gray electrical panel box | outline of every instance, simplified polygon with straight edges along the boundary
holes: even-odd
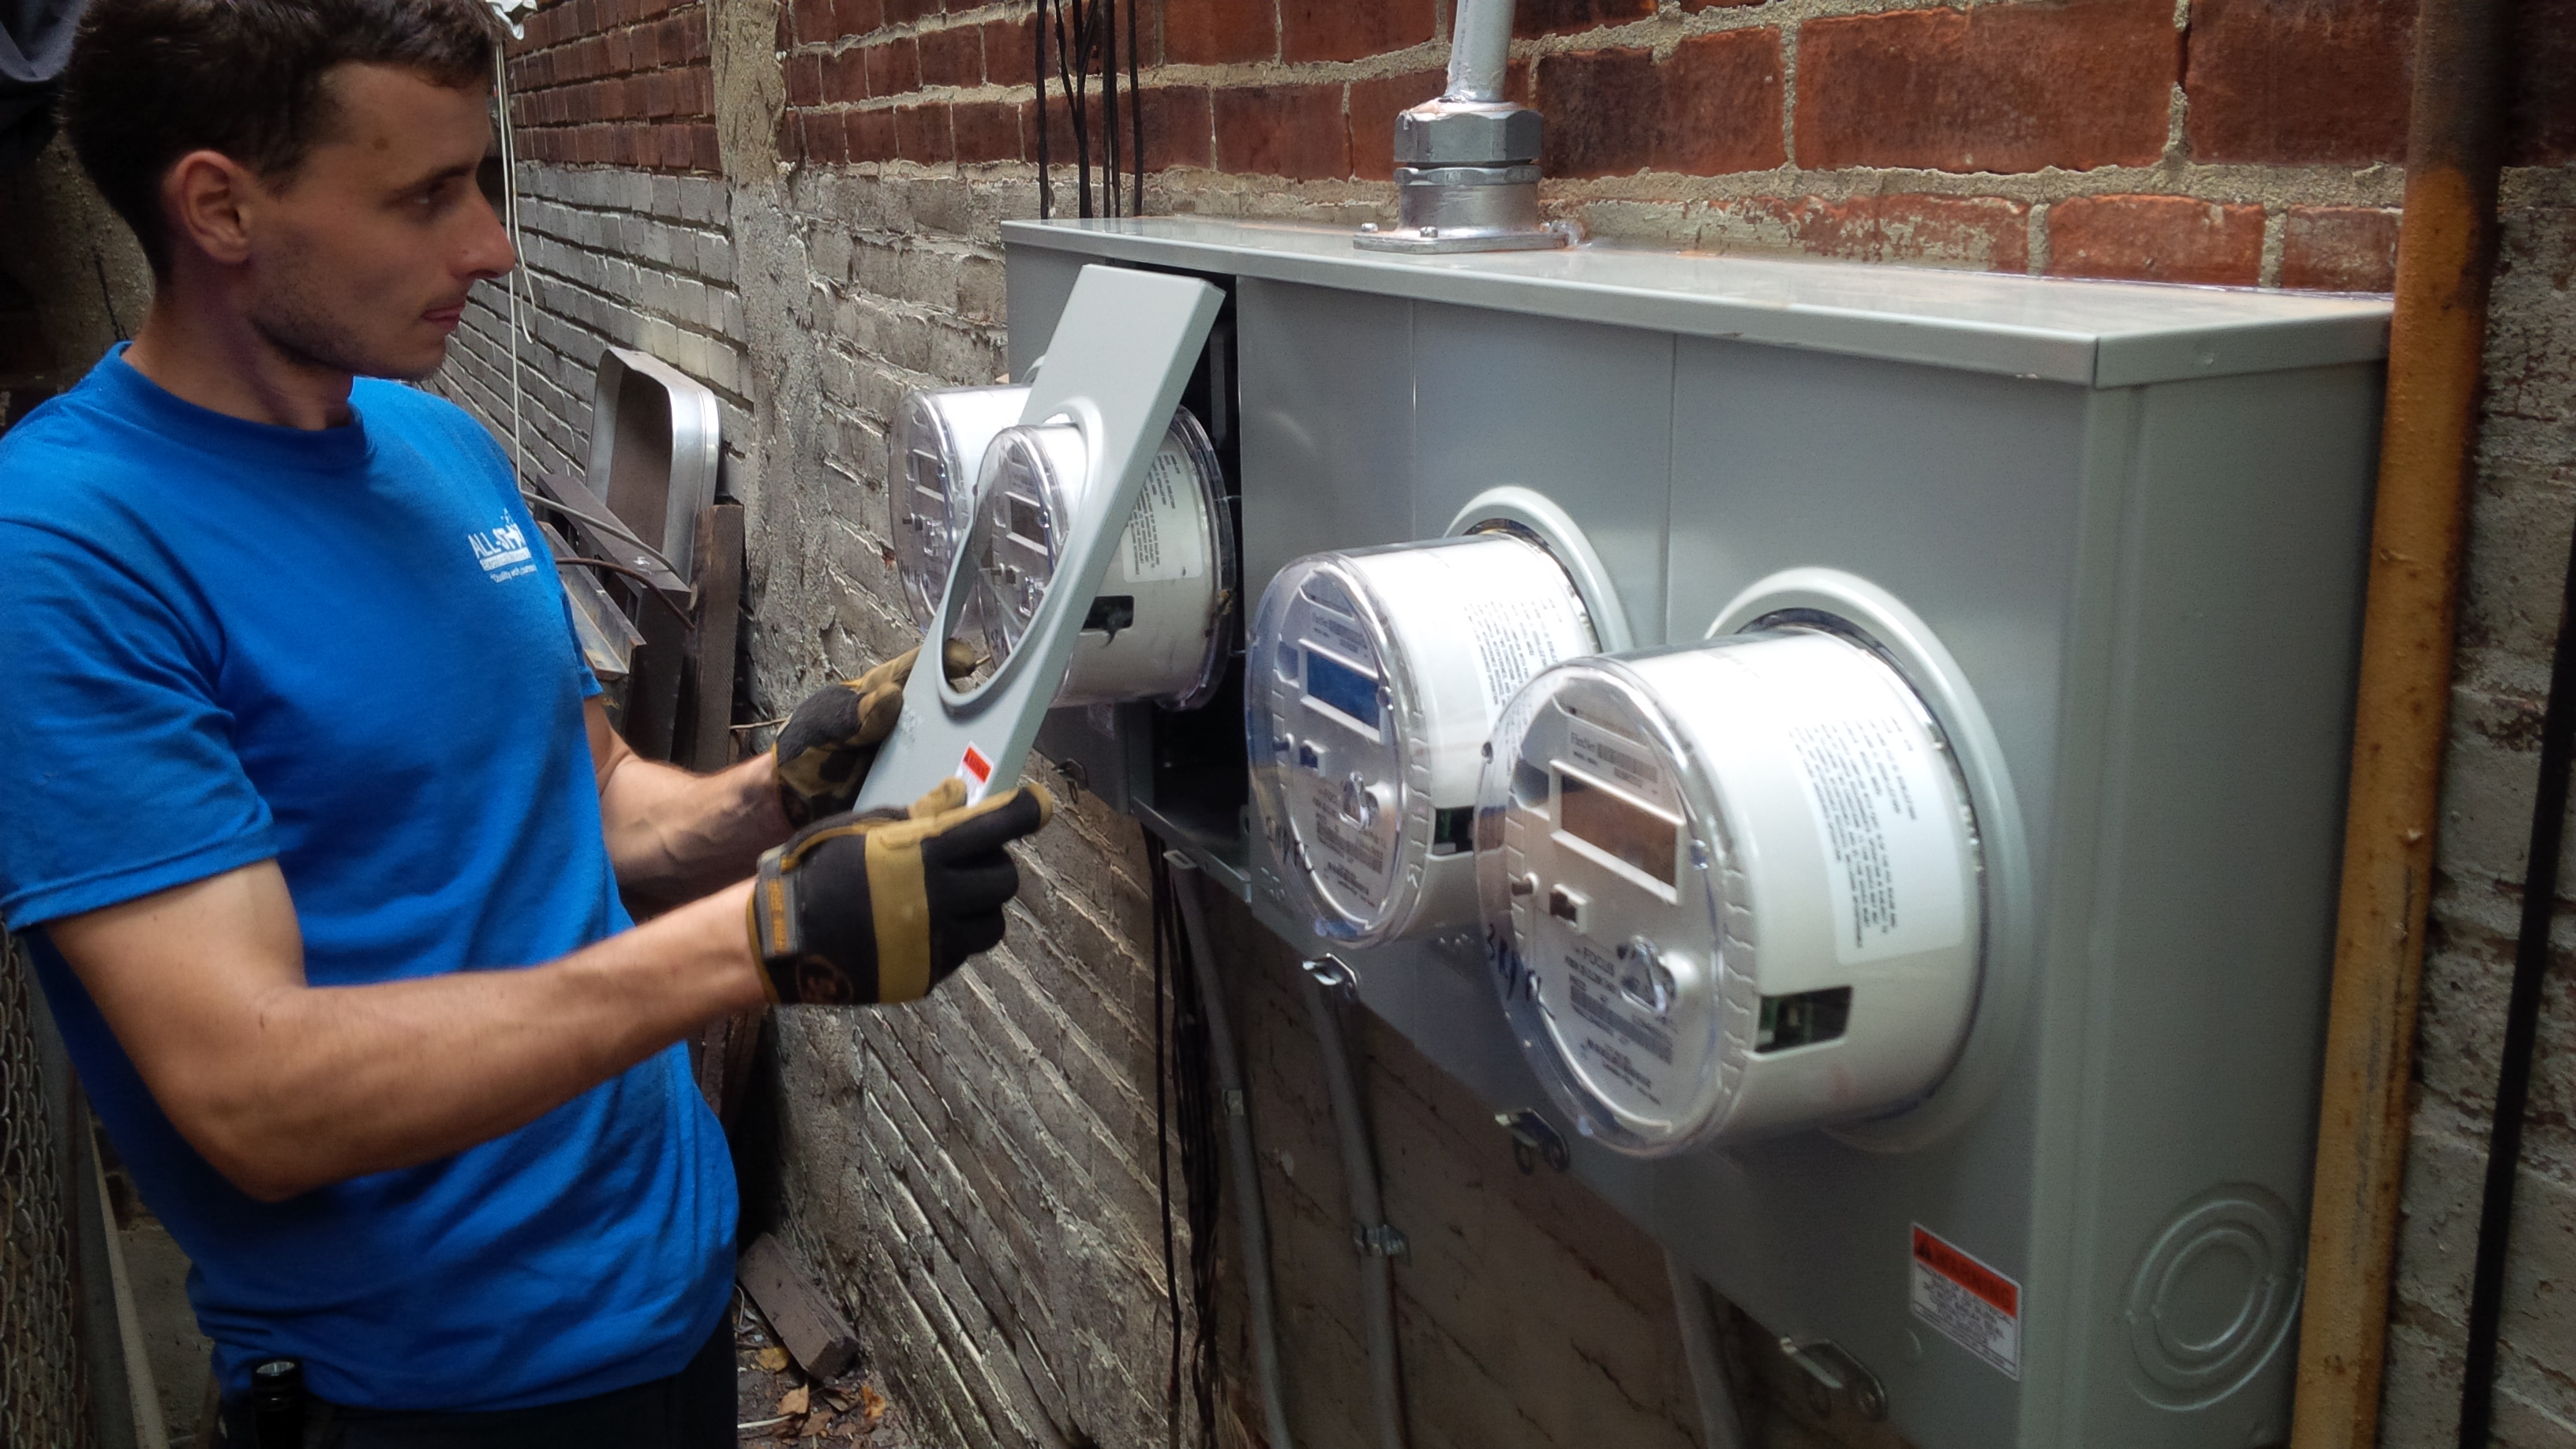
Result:
[[[1014,372],[1042,350],[1081,266],[1095,261],[1200,276],[1228,295],[1198,386],[1237,476],[1244,610],[1301,555],[1439,538],[1495,487],[1529,489],[1562,510],[1595,552],[1639,648],[1806,615],[1758,603],[1767,580],[1847,579],[1923,648],[1881,650],[1894,668],[1937,657],[1942,680],[1913,679],[1976,801],[1973,1017],[1937,1087],[1887,1116],[1654,1154],[1585,1134],[1534,1072],[1502,1004],[1489,932],[1473,922],[1374,947],[1322,940],[1295,910],[1220,745],[1241,714],[1177,729],[1146,706],[1058,712],[1041,748],[1082,763],[1092,789],[1154,821],[1302,949],[1347,961],[1366,1004],[1499,1109],[1536,1108],[1573,1142],[1572,1170],[1771,1329],[1874,1374],[1895,1428],[1925,1449],[2268,1445],[2286,1435],[2387,307],[2376,301],[1613,250],[1416,258],[1353,250],[1343,232],[1189,219],[1005,225]]]

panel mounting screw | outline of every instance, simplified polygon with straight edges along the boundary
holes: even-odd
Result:
[[[1373,222],[1361,223],[1358,230],[1366,234],[1373,234],[1379,231],[1379,225]]]

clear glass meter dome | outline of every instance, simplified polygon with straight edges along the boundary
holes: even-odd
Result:
[[[964,533],[971,515],[975,482],[986,450],[997,433],[1017,423],[1030,391],[1026,386],[979,387],[908,391],[897,409],[888,437],[889,531],[906,606],[916,627],[927,628],[941,601],[958,537]]]
[[[1479,757],[1493,719],[1524,681],[1552,662],[1596,648],[1593,622],[1565,570],[1545,548],[1515,533],[1487,533],[1438,541],[1313,555],[1293,561],[1269,585],[1247,634],[1246,723],[1256,822],[1294,908],[1325,938],[1365,945],[1473,922],[1475,910],[1470,830]]]
[[[1218,461],[1203,429],[1186,409],[1177,411],[1150,465],[1136,506],[1117,541],[1099,590],[1089,603],[1057,705],[1150,700],[1176,710],[1205,704],[1224,673],[1233,600],[1234,532]],[[1020,647],[1068,549],[1062,531],[1090,481],[1088,452],[1080,430],[1068,423],[1000,429],[985,452],[964,547],[972,570],[961,624],[980,628],[984,647],[997,667]]]
[[[1875,652],[1833,631],[1782,627],[1682,647],[1562,663],[1530,681],[1497,723],[1476,796],[1477,885],[1504,1010],[1535,1072],[1583,1133],[1642,1157],[1884,1115],[1927,1095],[1958,1055],[1974,1008],[1983,945],[1979,846],[1966,788],[1938,726],[1900,674]]]

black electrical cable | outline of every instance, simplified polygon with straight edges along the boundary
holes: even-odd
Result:
[[[1049,218],[1052,210],[1052,192],[1048,141],[1047,80],[1048,74],[1046,41],[1051,0],[1037,0],[1038,7],[1033,32],[1033,70],[1036,110],[1036,157],[1039,196],[1038,213],[1041,220]]]
[[[1127,53],[1129,88],[1132,101],[1131,113],[1134,189],[1129,215],[1144,215],[1144,163],[1145,147],[1143,109],[1138,66],[1140,51],[1137,35],[1137,13],[1142,7],[1142,0],[1131,0],[1127,10]]]
[[[2502,1302],[2514,1198],[2544,980],[2551,961],[2550,932],[2555,912],[2560,857],[2576,736],[2576,592],[2576,534],[2571,534],[2559,625],[2541,731],[2541,749],[2512,986],[2508,1004],[2472,1282],[2458,1443],[2465,1449],[2486,1449],[2490,1433]]]
[[[1161,842],[1148,830],[1145,837],[1151,863],[1157,1024],[1156,1039],[1159,1192],[1163,1215],[1166,1298],[1171,1317],[1171,1340],[1167,1379],[1167,1439],[1176,1449],[1181,1442],[1183,1381],[1195,1410],[1197,1443],[1210,1449],[1215,1445],[1215,1306],[1222,1163],[1212,1037],[1171,872]],[[1178,1138],[1189,1238],[1188,1295],[1190,1330],[1185,1339],[1170,1186],[1170,1143]]]
[[[1150,867],[1155,1068],[1156,1135],[1164,1281],[1170,1340],[1166,1390],[1167,1445],[1178,1449],[1182,1352],[1182,1333],[1170,1180],[1169,1079],[1170,1020],[1165,1006],[1170,975],[1170,918],[1176,913],[1160,841],[1148,827],[1143,834]]]

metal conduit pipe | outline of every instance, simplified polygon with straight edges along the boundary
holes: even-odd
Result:
[[[1502,99],[1515,6],[1514,0],[1458,0],[1454,18],[1447,83],[1442,99],[1454,102],[1497,102]]]
[[[2399,1195],[2408,1139],[2408,1096],[2432,867],[2467,490],[2473,459],[2503,139],[2505,34],[2511,0],[2423,0],[2419,9],[2405,192],[2357,698],[2335,963],[2330,999],[2292,1449],[2365,1449],[2375,1443]]]
[[[1225,1120],[1244,1264],[1255,1363],[1268,1438],[1271,1449],[1295,1449],[1286,1416],[1265,1212],[1248,1115],[1244,1079],[1217,969],[1200,893],[1201,871],[1181,853],[1173,850],[1165,855],[1175,876],[1177,897],[1204,1012]]]
[[[1746,1449],[1747,1439],[1733,1384],[1720,1351],[1713,1304],[1705,1283],[1685,1261],[1668,1249],[1664,1255],[1685,1357],[1700,1411],[1705,1449]]]
[[[1362,1314],[1370,1369],[1375,1440],[1380,1449],[1405,1449],[1406,1441],[1399,1356],[1394,1326],[1392,1260],[1403,1240],[1385,1221],[1378,1174],[1351,1053],[1346,1044],[1337,997],[1352,981],[1347,966],[1330,955],[1306,963],[1307,996],[1338,1130],[1361,1267]]]

